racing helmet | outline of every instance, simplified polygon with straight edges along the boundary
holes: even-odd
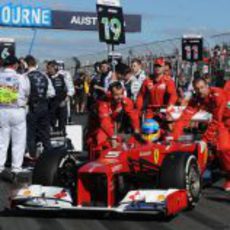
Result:
[[[160,136],[160,128],[159,124],[156,120],[152,119],[147,119],[143,122],[142,127],[142,137],[144,140],[153,142],[159,140]]]

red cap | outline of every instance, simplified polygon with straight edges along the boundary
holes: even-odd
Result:
[[[154,60],[154,65],[164,66],[165,65],[165,61],[164,58],[158,58]]]

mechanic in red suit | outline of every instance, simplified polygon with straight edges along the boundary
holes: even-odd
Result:
[[[230,109],[229,105],[230,99],[230,95],[224,90],[219,88],[211,87],[207,83],[204,78],[198,78],[193,81],[194,91],[195,89],[196,94],[190,101],[187,107],[183,112],[181,116],[174,126],[172,133],[174,138],[178,139],[183,132],[183,128],[187,126],[194,114],[200,110],[206,111],[212,114],[212,120],[209,125],[205,133],[203,134],[202,139],[215,145],[217,149],[218,153],[219,160],[222,168],[227,174],[226,183],[225,181],[224,188],[226,191],[230,191]]]
[[[139,117],[137,111],[135,111],[134,106],[132,100],[124,96],[124,89],[122,85],[119,81],[111,83],[109,88],[110,94],[107,99],[103,101],[99,101],[97,105],[98,121],[99,126],[96,131],[96,137],[95,135],[96,142],[96,146],[99,146],[112,139],[117,133],[119,127],[116,127],[116,124],[122,114],[128,118],[131,125],[134,133],[140,133],[140,126]],[[124,119],[120,122],[129,122]]]
[[[165,61],[163,58],[159,58],[154,61],[154,76],[148,78],[144,81],[136,101],[136,106],[139,111],[141,111],[144,103],[144,99],[149,95],[149,99],[147,107],[148,112],[147,113],[147,118],[152,118],[154,110],[154,106],[158,107],[166,106],[169,110],[176,103],[177,99],[177,94],[175,84],[171,77],[165,74],[164,65],[165,67]]]

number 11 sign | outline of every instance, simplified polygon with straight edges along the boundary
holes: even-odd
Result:
[[[203,57],[203,39],[202,37],[197,35],[198,36],[183,36],[182,41],[182,58],[183,60],[192,62],[201,61]]]
[[[101,42],[105,42],[108,44],[116,44],[125,43],[125,38],[124,21],[122,9],[121,7],[106,5],[97,4],[98,23],[99,29],[99,37]]]

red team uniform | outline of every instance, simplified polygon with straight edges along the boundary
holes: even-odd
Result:
[[[210,87],[209,95],[207,97],[203,98],[196,97],[192,98],[187,107],[183,112],[181,116],[178,121],[174,124],[173,137],[177,140],[182,133],[184,129],[189,123],[194,114],[200,110],[204,110],[212,114],[212,120],[207,129],[205,133],[203,134],[202,139],[207,142],[214,143],[216,146],[219,154],[219,158],[222,168],[222,169],[226,171],[228,176],[227,181],[230,181],[230,109],[229,105],[230,99],[230,93],[228,93],[224,90],[219,88]]]
[[[149,100],[147,105],[148,113],[152,111],[154,112],[154,107],[170,106],[175,105],[175,104],[177,100],[177,94],[175,84],[171,77],[167,75],[166,76],[163,72],[157,74],[155,71],[155,76],[152,78],[148,78],[144,81],[136,101],[136,106],[139,111],[141,111],[144,103],[145,98],[148,97]],[[154,66],[163,67],[165,63],[164,59],[160,58],[155,60],[154,65]]]
[[[98,124],[100,124],[96,132],[96,139],[97,145],[99,145],[103,143],[112,137],[115,133],[115,125],[118,118],[121,112],[124,112],[129,119],[132,126],[133,130],[139,130],[140,126],[139,117],[137,112],[135,111],[134,106],[132,100],[126,97],[124,97],[122,101],[123,102],[118,103],[118,104],[109,99],[106,101],[102,101],[98,102]]]

